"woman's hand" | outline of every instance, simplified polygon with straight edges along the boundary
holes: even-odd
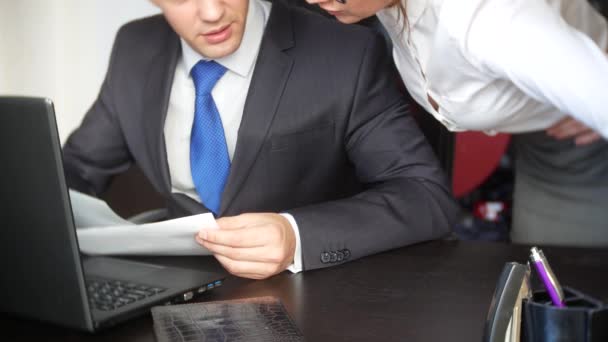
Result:
[[[589,145],[601,139],[603,137],[579,121],[571,117],[565,117],[546,130],[546,134],[559,140],[570,139],[574,139],[575,144],[578,146]]]

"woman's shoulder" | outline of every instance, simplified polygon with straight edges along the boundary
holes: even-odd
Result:
[[[432,0],[438,2],[437,17],[438,27],[448,34],[453,40],[458,41],[461,46],[466,49],[472,36],[483,37],[484,41],[488,39],[499,37],[506,32],[508,32],[516,17],[519,23],[526,18],[532,17],[524,14],[539,6],[546,7],[547,0],[460,0],[456,1],[448,0]]]
[[[472,23],[483,7],[490,6],[495,6],[503,0],[461,0],[457,1],[443,0],[432,0],[436,3],[435,8],[436,14],[438,18],[438,24],[448,29],[452,33],[460,35],[466,33],[470,28]]]

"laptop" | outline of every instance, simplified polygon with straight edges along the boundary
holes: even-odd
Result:
[[[188,301],[197,294],[222,284],[224,274],[118,258],[85,256],[80,254],[62,162],[62,154],[52,102],[48,99],[34,98],[0,97],[0,265],[2,274],[0,282],[0,312],[31,318],[85,331],[93,332],[148,312],[152,306]]]

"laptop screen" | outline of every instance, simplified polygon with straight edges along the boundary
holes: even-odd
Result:
[[[17,314],[77,328],[88,329],[92,326],[91,317],[86,298],[85,285],[62,163],[61,150],[52,102],[48,99],[0,97],[0,164],[2,168],[0,183],[0,219],[3,227],[0,231],[0,261],[2,265],[2,280],[0,284],[0,311]]]

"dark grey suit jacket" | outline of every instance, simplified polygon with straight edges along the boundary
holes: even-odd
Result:
[[[252,212],[289,212],[298,223],[302,244],[304,269],[320,268],[386,250],[443,236],[448,230],[456,209],[434,155],[407,111],[407,107],[394,84],[391,63],[382,39],[366,28],[343,25],[315,14],[275,2],[267,24],[244,111],[230,174],[221,204],[220,216]],[[97,195],[105,189],[111,177],[126,170],[134,163],[140,167],[158,192],[168,198],[174,214],[183,215],[207,211],[204,207],[185,196],[172,194],[163,131],[174,70],[181,55],[179,38],[161,15],[126,24],[117,35],[108,72],[100,94],[79,128],[70,137],[64,148],[65,168],[70,186]]]

